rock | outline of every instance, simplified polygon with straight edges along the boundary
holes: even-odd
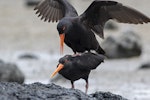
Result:
[[[0,59],[0,63],[4,63],[5,62]]]
[[[106,56],[111,59],[114,58],[127,58],[136,56],[140,56],[142,52],[142,45],[140,37],[135,33],[131,31],[128,31],[122,34],[118,37],[109,36],[102,44],[102,46],[106,53]]]
[[[143,64],[142,64],[139,69],[150,69],[150,62],[148,62]]]
[[[24,74],[22,73],[16,65],[11,63],[7,63],[1,62],[0,65],[0,81],[3,82],[14,82],[23,83],[25,78]]]
[[[128,100],[126,99],[121,96],[113,94],[109,92],[97,92],[93,94],[91,94],[93,98],[94,97],[98,100]]]
[[[29,6],[34,6],[38,4],[41,0],[26,0],[26,5]]]
[[[63,88],[54,84],[47,84],[47,85],[39,83],[27,84],[22,84],[15,83],[1,82],[0,85],[0,100],[128,100],[120,96],[107,92],[97,92],[93,94],[89,95],[88,95],[84,93],[79,90],[73,89],[69,89]]]
[[[29,59],[32,60],[30,59],[36,60],[40,59],[35,55],[33,54],[25,53],[27,54],[23,54],[18,57],[20,59]]]
[[[113,21],[108,21],[105,25],[105,27],[104,28],[108,30],[117,30],[118,28],[117,24]]]

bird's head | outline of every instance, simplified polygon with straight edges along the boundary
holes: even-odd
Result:
[[[60,71],[64,68],[65,68],[65,66],[69,64],[71,61],[72,56],[71,55],[67,55],[59,59],[59,64],[57,65],[57,69],[55,70],[51,76],[51,78],[54,76]]]
[[[64,44],[65,35],[66,35],[71,23],[67,20],[63,19],[65,20],[62,20],[58,23],[57,28],[60,38],[60,53],[63,54],[63,50]]]
[[[60,53],[63,54],[64,42],[65,36],[65,32],[66,26],[64,26],[64,25],[59,23],[57,26],[57,29],[59,33],[60,39]]]

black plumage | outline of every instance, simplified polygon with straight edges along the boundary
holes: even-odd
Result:
[[[115,1],[105,0],[97,0],[93,1],[89,7],[88,7],[84,13],[79,16],[73,6],[65,0],[44,0],[35,7],[36,13],[39,13],[39,16],[43,16],[40,18],[50,22],[59,21],[57,28],[58,31],[61,39],[61,52],[63,49],[63,42],[64,42],[72,49],[74,53],[87,51],[94,50],[100,54],[105,54],[104,50],[101,48],[97,40],[96,39],[95,35],[96,33],[99,37],[104,38],[103,30],[106,22],[111,19],[115,20],[121,23],[137,24],[141,24],[150,22],[150,19],[146,16],[140,12],[132,8],[122,5],[122,4]]]
[[[80,55],[75,56],[69,55],[67,55],[59,59],[59,63],[56,70],[55,71],[52,75],[53,77],[57,72],[66,78],[71,81],[72,87],[73,89],[74,87],[74,83],[73,85],[74,81],[75,81],[81,78],[85,80],[86,82],[86,91],[87,93],[88,85],[88,78],[91,71],[92,70],[97,68],[99,64],[100,65],[103,62],[105,57],[104,56],[100,54],[96,54],[92,53],[88,52],[90,53],[84,53]]]

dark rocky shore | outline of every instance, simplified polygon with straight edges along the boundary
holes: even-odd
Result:
[[[128,100],[118,95],[113,94],[109,92],[98,92],[88,95],[84,93],[79,90],[73,89],[68,89],[58,86],[54,84],[49,84],[45,85],[41,83],[25,84],[12,83],[6,82],[1,82],[0,85],[0,100]]]

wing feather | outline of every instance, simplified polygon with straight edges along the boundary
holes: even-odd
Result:
[[[91,30],[102,38],[104,38],[103,31],[104,26],[107,21],[111,19],[115,20],[121,23],[137,24],[141,24],[150,22],[150,20],[147,16],[136,10],[132,8],[125,6],[120,3],[113,1],[96,0],[87,8],[87,9],[84,13],[80,15],[80,18],[84,25],[87,27],[91,28]]]
[[[47,21],[48,19],[48,17],[50,13],[49,13],[51,9],[51,8],[50,6],[44,15],[43,13],[44,19],[44,21]]]
[[[44,0],[42,1],[36,6],[34,10],[38,10],[36,12],[36,14],[40,14],[37,16],[40,17],[41,15],[41,20],[47,21],[50,22],[50,21],[55,22],[56,20],[56,22],[66,16],[76,16],[78,15],[76,11],[72,5],[70,4],[65,0]]]
[[[79,66],[79,69],[83,70],[81,69],[86,70],[91,70],[97,68],[99,64],[102,64],[100,63],[104,62],[104,60],[105,56],[99,54],[89,53],[85,53],[79,56],[75,56],[72,62],[74,62],[74,66],[75,65]]]

